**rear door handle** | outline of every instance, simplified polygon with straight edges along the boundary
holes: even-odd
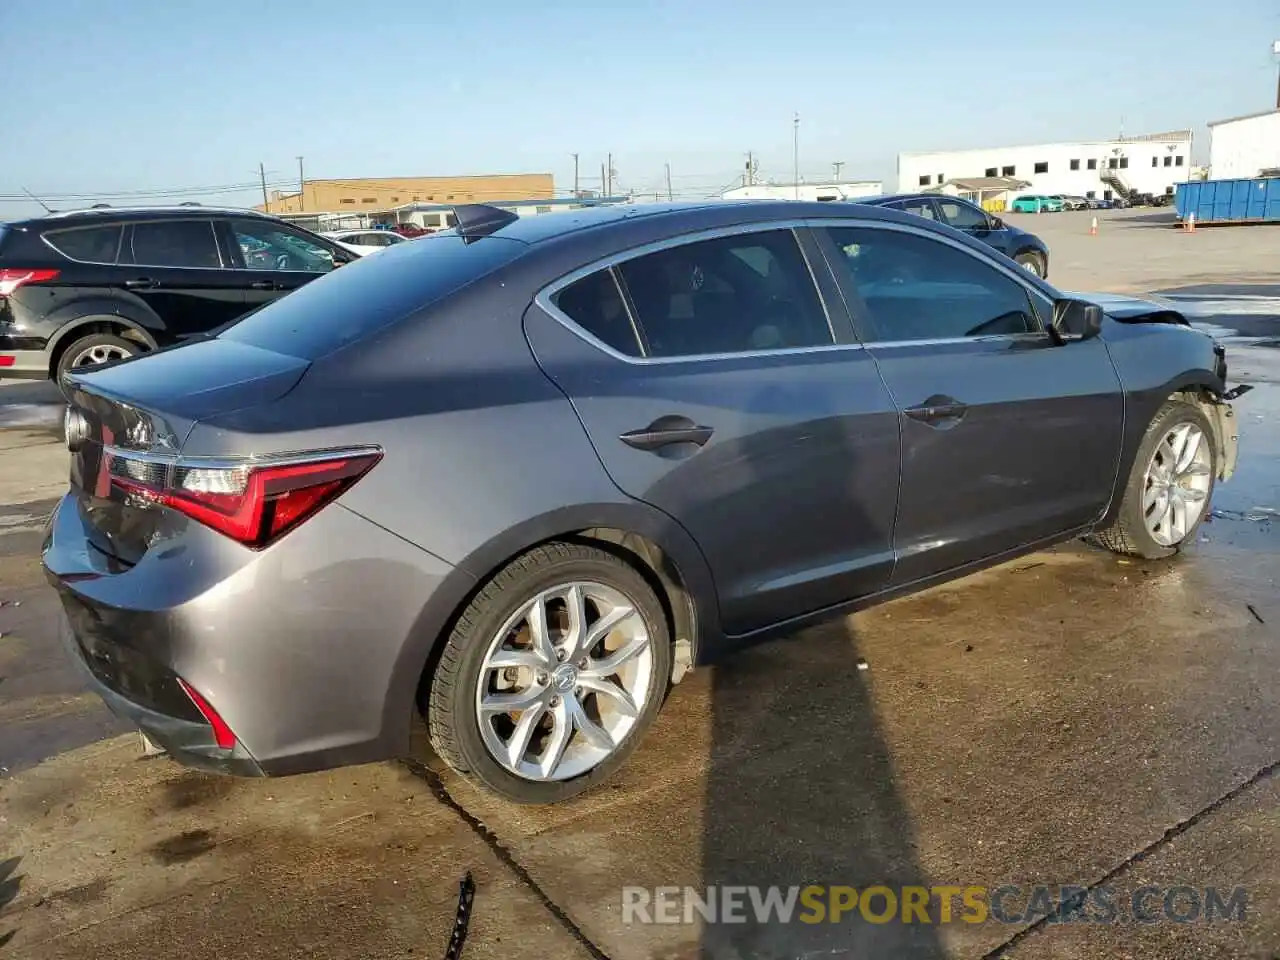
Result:
[[[270,290],[275,289],[276,285],[273,281],[264,280],[262,281],[255,281],[250,284],[250,289],[261,290]]]
[[[909,418],[932,425],[961,420],[967,411],[967,405],[947,396],[934,396],[929,398],[922,404],[908,408],[904,412]]]
[[[640,450],[652,452],[671,445],[689,443],[699,446],[705,445],[713,434],[713,428],[697,424],[685,417],[666,416],[658,419],[646,427],[620,434],[619,439],[628,445]]]
[[[150,278],[137,278],[135,279],[129,279],[125,280],[123,285],[129,289],[147,289],[157,286],[157,282]]]

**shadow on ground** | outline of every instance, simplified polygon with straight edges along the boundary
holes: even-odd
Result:
[[[16,899],[19,893],[21,884],[21,876],[15,874],[21,860],[19,856],[0,861],[0,916],[9,904]],[[12,940],[16,934],[17,930],[13,929],[6,930],[4,925],[0,923],[0,949]]]

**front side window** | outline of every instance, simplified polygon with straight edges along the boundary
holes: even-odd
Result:
[[[965,230],[973,230],[984,229],[988,228],[988,219],[984,213],[969,204],[954,200],[940,200],[939,204],[943,221],[955,228]]]
[[[305,236],[269,221],[259,222],[238,219],[231,224],[235,239],[248,269],[323,273],[333,269],[333,257],[329,250]]]
[[[138,222],[133,225],[131,246],[132,264],[161,267],[218,268],[222,266],[212,222],[207,220]]]
[[[861,303],[859,321],[860,333],[868,343],[944,339],[1038,332],[1041,328],[1024,287],[980,258],[936,239],[902,231],[861,227],[831,228],[830,232]]]
[[[831,345],[834,341],[831,328],[795,235],[789,230],[781,229],[698,241],[648,254],[621,264],[617,271],[628,293],[650,356],[667,357],[741,353]]]
[[[116,261],[123,228],[120,224],[73,229],[52,231],[44,234],[45,242],[68,258],[86,263],[107,264],[114,264]]]

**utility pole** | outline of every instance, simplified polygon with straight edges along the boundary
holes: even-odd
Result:
[[[299,175],[299,211],[301,212],[304,208],[305,182],[303,168],[303,156],[297,156]]]
[[[264,212],[268,212],[269,208],[269,203],[266,183],[264,163],[260,162],[259,169],[263,198],[264,208]]]
[[[670,164],[666,162],[665,166],[667,193],[667,198],[669,202],[674,200],[673,194],[671,178]]]
[[[579,186],[579,153],[573,153],[572,155],[574,163],[574,181],[573,194],[575,199],[578,199],[580,195]]]
[[[607,154],[607,163],[606,174],[607,178],[606,187],[606,196],[613,196],[613,180],[614,170],[612,162],[612,156],[611,152]]]
[[[601,198],[607,196],[607,181],[605,164],[601,163]]]
[[[839,182],[841,168],[843,167],[844,163],[843,161],[833,162],[833,177],[835,182]]]
[[[793,126],[793,167],[794,189],[794,199],[799,200],[799,177],[798,146],[798,135],[800,120],[798,112],[794,115]]]
[[[748,152],[746,167],[743,180],[745,186],[750,186],[754,184],[755,161],[753,152]]]

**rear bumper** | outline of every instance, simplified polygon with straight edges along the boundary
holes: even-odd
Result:
[[[177,515],[167,518],[155,543],[132,568],[106,557],[92,545],[79,497],[69,493],[50,518],[41,555],[47,578],[58,591],[67,620],[70,653],[89,673],[89,683],[115,713],[130,720],[181,762],[204,769],[240,775],[284,775],[393,758],[408,753],[417,683],[427,657],[406,649],[424,603],[452,567],[334,504],[264,551],[252,551]],[[235,748],[218,749],[213,730],[179,683],[180,677],[216,712],[235,735]]]
[[[12,350],[5,347],[4,343],[0,340],[0,378],[31,379],[41,380],[49,378],[49,357],[44,350]]]

